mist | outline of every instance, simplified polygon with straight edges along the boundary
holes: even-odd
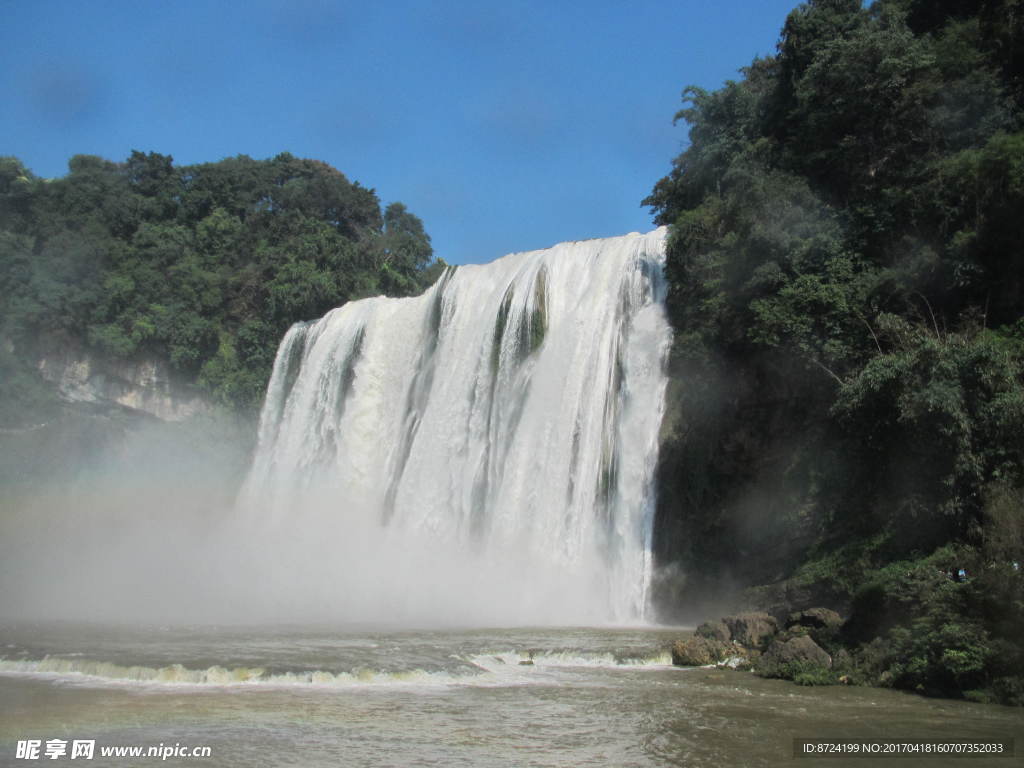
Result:
[[[235,499],[248,466],[247,441],[229,429],[211,442],[213,425],[201,423],[182,425],[144,425],[100,456],[64,455],[75,472],[40,481],[32,491],[5,497],[0,533],[0,615],[8,619],[173,624],[313,623],[424,626],[591,622],[599,618],[587,607],[592,584],[540,561],[524,563],[519,554],[474,553],[437,535],[404,536],[385,527],[361,503],[310,490],[292,506],[293,524],[281,525],[256,520]],[[559,583],[558,599],[541,586]]]
[[[86,444],[60,461],[77,469],[58,478],[43,477],[5,503],[0,542],[1,615],[11,618],[171,624],[352,623],[410,627],[634,624],[645,621],[658,427],[663,401],[668,330],[661,304],[660,265],[664,231],[510,256],[484,267],[463,268],[416,299],[370,299],[348,304],[315,323],[297,325],[281,344],[255,444],[251,427],[209,422],[134,425],[100,451]]]

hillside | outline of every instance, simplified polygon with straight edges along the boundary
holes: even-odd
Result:
[[[1024,702],[1024,579],[1016,563],[1024,559],[1024,226],[1024,43],[1021,8],[1013,1],[957,2],[818,0],[798,6],[786,19],[776,55],[757,60],[717,91],[688,87],[677,119],[690,125],[690,143],[647,199],[659,223],[670,225],[668,309],[676,332],[672,356],[673,383],[661,457],[657,556],[664,569],[659,589],[667,618],[696,618],[721,605],[741,601],[777,612],[827,604],[852,617],[834,649],[852,653],[856,677],[937,694]],[[962,567],[970,576],[963,584],[949,577]]]
[[[383,209],[374,191],[354,183],[325,163],[284,154],[263,161],[243,156],[189,166],[175,166],[170,156],[135,151],[120,164],[84,154],[70,158],[68,175],[55,179],[38,179],[17,158],[0,158],[0,288],[7,300],[0,306],[1,421],[5,427],[25,426],[45,404],[45,391],[35,375],[36,362],[56,346],[76,359],[99,359],[100,368],[151,361],[166,369],[162,375],[216,403],[251,413],[262,399],[279,339],[294,321],[314,318],[350,299],[379,294],[407,295],[421,291],[444,267],[436,260],[421,221],[398,202]]]

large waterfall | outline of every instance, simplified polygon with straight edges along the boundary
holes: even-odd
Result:
[[[550,249],[509,255],[489,264],[453,268],[419,298],[374,298],[348,303],[317,321],[293,325],[280,345],[261,418],[257,454],[239,503],[247,523],[303,553],[287,565],[316,582],[324,608],[349,619],[440,620],[499,623],[558,623],[631,622],[644,620],[650,576],[654,472],[665,385],[664,361],[670,334],[664,314],[662,269],[665,231],[561,244]]]

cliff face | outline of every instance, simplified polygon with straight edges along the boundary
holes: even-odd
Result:
[[[109,360],[83,348],[79,343],[66,338],[50,337],[41,341],[32,355],[35,365],[43,379],[54,384],[61,399],[73,403],[87,403],[106,406],[115,405],[155,417],[164,421],[177,422],[212,412],[215,405],[195,389],[176,378],[171,372],[167,363],[158,359],[145,357],[130,361]]]
[[[9,510],[27,509],[52,494],[96,483],[99,478],[124,478],[129,485],[148,477],[153,483],[180,482],[180,476],[207,477],[214,468],[226,478],[217,491],[227,498],[245,470],[255,433],[252,419],[221,407],[172,371],[168,362],[154,356],[127,361],[115,361],[89,349],[73,338],[52,334],[16,348],[10,340],[0,338],[0,350],[9,358],[16,357],[32,381],[21,389],[45,391],[45,397],[14,399],[14,412],[0,426],[0,519]],[[118,480],[107,490],[116,495]]]
[[[745,607],[744,590],[750,586],[776,584],[785,593],[784,581],[813,541],[805,513],[814,485],[808,481],[807,458],[824,445],[821,434],[826,425],[817,419],[808,390],[789,387],[785,379],[768,375],[755,364],[730,366],[727,373],[710,368],[700,369],[675,361],[660,438],[653,554],[657,568],[652,594],[660,620],[672,623],[698,621],[713,613]],[[786,611],[811,607],[823,599],[818,593],[794,597]]]

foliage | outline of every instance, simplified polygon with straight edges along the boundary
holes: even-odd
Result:
[[[1008,13],[1008,1],[923,3],[913,0],[813,0],[797,7],[785,21],[776,55],[756,61],[716,92],[688,86],[678,118],[690,125],[690,142],[645,202],[670,229],[666,267],[669,315],[676,331],[671,364],[680,384],[671,386],[659,484],[660,561],[682,560],[689,594],[713,592],[722,583],[745,585],[783,582],[851,608],[862,631],[850,637],[865,678],[925,691],[1013,700],[1021,679],[997,659],[1020,658],[1023,607],[1012,577],[999,582],[991,575],[1024,558],[1024,346],[1024,249],[1024,122],[1021,59],[1006,46],[1020,44],[1020,13]],[[965,586],[940,575],[930,558],[946,558],[951,546],[982,575]],[[867,621],[875,606],[899,607],[896,623]]]
[[[844,630],[847,640],[855,645],[874,636],[873,642],[861,646],[855,653],[856,673],[862,681],[912,689],[929,694],[988,699],[1013,704],[1024,704],[1024,699],[1014,692],[1024,683],[1019,671],[1024,667],[1024,653],[1019,644],[1024,577],[1005,562],[984,561],[973,548],[961,545],[945,545],[923,559],[892,562],[865,574],[865,582],[854,596],[853,615]],[[966,582],[958,579],[957,574],[962,567],[968,575]]]
[[[247,409],[258,403],[270,373],[277,341],[292,322],[315,317],[348,300],[379,293],[406,295],[420,291],[445,268],[442,262],[433,262],[430,241],[421,221],[398,202],[382,210],[376,195],[324,163],[283,153],[267,161],[241,156],[212,163],[175,167],[170,156],[135,151],[122,164],[83,154],[71,158],[67,177],[48,180],[36,178],[15,158],[0,158],[0,288],[9,299],[0,307],[0,332],[26,354],[45,334],[64,333],[109,356],[123,359],[145,354],[166,358],[184,379],[193,381],[224,403]]]
[[[836,676],[831,671],[819,665],[807,662],[792,662],[780,666],[775,676],[791,680],[798,685],[807,686],[833,685],[837,683]]]
[[[54,414],[58,401],[55,393],[40,382],[34,370],[24,360],[5,348],[0,347],[0,423],[21,425],[23,429],[33,427],[37,424],[25,424],[25,418],[28,413],[34,418],[46,419]]]

